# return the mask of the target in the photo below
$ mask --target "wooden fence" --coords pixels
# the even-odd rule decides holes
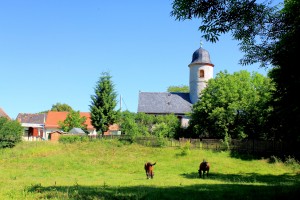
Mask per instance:
[[[179,140],[171,139],[165,139],[153,137],[137,137],[134,141],[139,144],[147,146],[158,146],[181,147],[187,145],[191,148],[196,148],[210,150],[215,150],[219,151],[224,150],[238,151],[236,152],[246,153],[266,155],[270,155],[274,154],[279,155],[288,155],[292,154],[300,158],[300,145],[298,145],[276,141],[247,140],[236,140],[232,139],[228,146],[225,145],[222,140],[218,139],[199,139],[183,138],[179,138]],[[114,139],[116,138],[122,140],[129,140],[129,137],[125,135],[107,135],[101,136],[102,135],[94,137],[96,139]]]

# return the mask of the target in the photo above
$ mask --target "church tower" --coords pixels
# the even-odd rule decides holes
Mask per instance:
[[[192,104],[196,103],[199,99],[200,93],[206,86],[209,79],[213,78],[213,69],[214,65],[211,62],[209,52],[202,48],[202,44],[199,49],[198,49],[193,53],[192,62],[188,65],[190,69],[189,83],[190,95],[190,100]]]

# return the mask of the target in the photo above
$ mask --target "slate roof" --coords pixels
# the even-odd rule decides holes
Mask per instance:
[[[26,113],[19,113],[16,119],[21,123],[39,124],[44,124],[44,119],[45,119],[47,114],[45,113],[32,114]]]
[[[183,115],[189,112],[191,112],[192,104],[189,97],[189,93],[185,93],[165,92],[140,92],[139,94],[138,105],[138,112],[141,112],[151,114],[169,114],[173,113],[176,115]]]
[[[200,48],[196,50],[193,54],[192,59],[192,63],[191,61],[190,65],[197,64],[209,64],[213,66],[214,66],[211,62],[209,52],[201,47]]]
[[[4,111],[0,106],[0,117],[5,117],[9,119],[10,119],[10,118]]]
[[[76,134],[85,134],[85,132],[80,128],[72,128],[69,132],[69,133]]]

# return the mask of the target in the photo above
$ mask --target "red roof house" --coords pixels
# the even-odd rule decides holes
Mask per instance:
[[[68,112],[49,111],[45,122],[45,129],[47,134],[57,131],[60,131],[59,121],[64,121],[66,118],[68,114]],[[80,112],[80,116],[82,117],[84,116],[87,118],[85,124],[87,125],[87,129],[90,135],[91,134],[96,134],[96,131],[94,127],[92,126],[89,112]]]

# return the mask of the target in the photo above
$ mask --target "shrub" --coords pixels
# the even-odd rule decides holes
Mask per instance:
[[[300,168],[300,162],[295,159],[295,158],[291,156],[287,156],[285,159],[284,165],[285,164],[293,167]]]
[[[281,159],[273,155],[271,157],[270,155],[269,162],[270,163],[278,163],[282,162]]]
[[[67,143],[83,142],[85,142],[89,141],[89,138],[85,136],[71,135],[62,135],[61,137],[60,135],[59,142],[66,144]]]
[[[181,151],[182,149],[181,154],[182,156],[186,156],[190,154],[191,153],[190,149],[191,145],[190,141],[187,141],[184,146],[181,147]]]
[[[3,117],[0,117],[1,118],[0,129],[0,148],[9,148],[13,147],[18,143],[22,141],[23,129],[23,128],[20,123],[16,120],[4,120]]]

